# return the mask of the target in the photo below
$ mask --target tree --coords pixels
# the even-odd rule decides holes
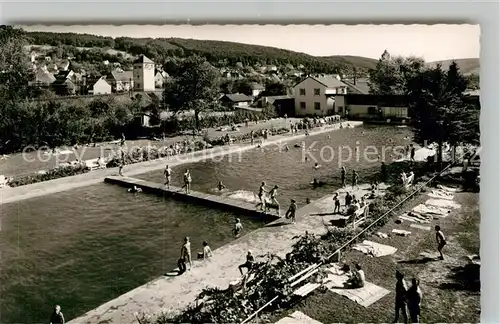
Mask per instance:
[[[423,59],[415,57],[409,57],[405,58],[400,56],[393,57],[385,50],[377,64],[375,69],[369,72],[370,82],[369,81],[370,93],[382,95],[395,94],[404,94],[408,88],[408,81],[423,71],[425,67],[425,62]]]
[[[479,117],[478,110],[471,106],[465,99],[464,92],[468,86],[466,80],[461,74],[456,64],[452,64],[446,73],[440,65],[427,69],[421,73],[413,76],[408,82],[408,94],[411,100],[411,106],[416,122],[414,130],[415,140],[421,143],[429,143],[436,142],[438,146],[438,162],[442,162],[442,152],[443,144],[447,142],[454,147],[463,143],[477,144],[479,140]]]
[[[286,87],[283,83],[270,81],[272,82],[270,82],[266,83],[265,88],[263,95],[269,96],[273,96],[286,95],[287,92]]]
[[[180,73],[168,86],[164,92],[165,105],[174,112],[187,111],[194,111],[195,117],[196,129],[199,129],[200,121],[200,113],[215,107],[217,102],[219,90],[219,72],[203,58],[198,56],[192,56],[183,61],[179,68]]]
[[[29,83],[35,80],[35,75],[24,46],[27,44],[25,35],[23,31],[9,26],[2,25],[0,28],[0,101],[10,100],[14,101],[28,98],[30,94],[30,88]]]

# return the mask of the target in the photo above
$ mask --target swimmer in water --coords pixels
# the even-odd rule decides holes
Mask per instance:
[[[289,151],[290,150],[287,144],[285,147],[285,151]]]
[[[226,186],[221,182],[223,181],[219,181],[217,187],[219,191],[223,191],[221,190],[226,189]]]
[[[315,178],[314,178],[312,183],[313,187],[316,187],[323,186],[325,183],[321,181],[319,181]]]
[[[142,189],[134,185],[133,187],[128,189],[128,192],[133,193],[138,193],[142,192]]]
[[[316,170],[320,168],[322,166],[317,163],[316,162],[313,168]]]
[[[330,139],[331,139],[331,136],[329,134],[327,138]]]

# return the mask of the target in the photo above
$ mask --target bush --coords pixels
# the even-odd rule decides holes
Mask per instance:
[[[15,177],[9,181],[9,186],[16,187],[30,184],[52,180],[56,179],[85,173],[89,171],[88,167],[82,166],[75,167],[69,166],[50,170],[45,173],[41,174],[26,175]]]

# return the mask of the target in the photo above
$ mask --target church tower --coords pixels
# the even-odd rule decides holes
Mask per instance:
[[[155,63],[144,55],[140,55],[138,59],[134,62],[133,69],[134,87],[134,91],[155,91],[155,80],[154,76],[155,70]]]

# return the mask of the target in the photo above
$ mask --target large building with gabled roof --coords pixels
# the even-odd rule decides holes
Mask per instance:
[[[140,55],[133,65],[133,82],[135,91],[155,91],[155,63],[144,55]]]

